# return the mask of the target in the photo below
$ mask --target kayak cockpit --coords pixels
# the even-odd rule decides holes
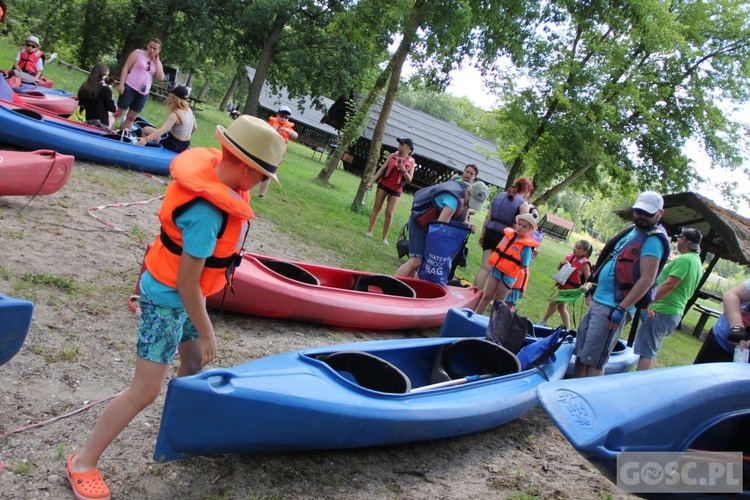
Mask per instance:
[[[483,339],[473,338],[462,339],[409,349],[409,356],[404,356],[404,350],[394,351],[379,351],[377,355],[368,352],[351,350],[314,355],[309,358],[323,363],[336,373],[339,382],[374,391],[392,394],[402,394],[419,392],[453,386],[484,379],[500,377],[521,372],[521,364],[517,356],[501,346]]]

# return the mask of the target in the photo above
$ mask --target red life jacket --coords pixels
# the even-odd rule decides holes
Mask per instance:
[[[488,263],[504,274],[517,279],[520,277],[523,270],[521,253],[524,247],[538,248],[539,244],[529,233],[520,238],[514,229],[508,228],[503,229],[504,237],[493,251],[489,258]]]
[[[582,284],[582,270],[586,265],[590,265],[589,258],[585,256],[577,259],[574,254],[570,254],[566,259],[574,269],[564,285],[558,287],[561,289],[572,289],[579,288]]]
[[[389,189],[398,193],[402,193],[406,182],[397,165],[398,153],[394,153],[389,156],[388,165],[384,174],[378,181],[379,184]],[[403,160],[403,165],[409,170],[413,169],[415,162],[413,158],[410,155],[407,159]]]
[[[37,49],[32,52],[25,50],[21,50],[18,64],[21,71],[22,71],[33,76],[37,76],[37,71],[36,64],[40,59],[44,60],[44,53],[39,49]]]
[[[221,151],[207,148],[192,148],[175,157],[170,167],[170,173],[175,179],[167,188],[159,214],[162,229],[145,258],[146,267],[155,279],[167,286],[177,289],[177,276],[183,247],[182,232],[175,222],[177,215],[198,198],[204,199],[221,210],[224,217],[224,223],[217,239],[213,254],[207,259],[200,278],[200,286],[204,297],[220,291],[232,279],[225,274],[228,269],[233,269],[241,257],[238,247],[247,228],[247,222],[253,218],[254,214],[249,204],[249,192],[236,192],[218,180],[215,169],[221,159]]]
[[[645,308],[652,302],[656,294],[656,282],[658,277],[668,260],[670,252],[669,238],[664,227],[659,224],[647,231],[640,231],[620,249],[616,256],[614,283],[614,295],[617,302],[622,301],[630,292],[633,286],[640,279],[640,256],[643,245],[648,237],[654,235],[658,237],[664,246],[664,251],[653,284],[647,293],[635,304],[637,308]]]

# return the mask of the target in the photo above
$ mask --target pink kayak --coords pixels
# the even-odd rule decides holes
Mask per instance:
[[[29,105],[34,106],[63,117],[68,117],[74,113],[79,103],[77,97],[44,93],[37,91],[29,91],[17,94],[24,105]]]
[[[66,183],[72,170],[74,160],[73,156],[60,154],[50,150],[39,150],[30,152],[20,151],[0,151],[0,196],[13,195],[22,195],[31,196],[52,194],[61,189]]]
[[[481,297],[482,291],[475,287],[444,286],[414,278],[401,278],[302,262],[282,260],[256,254],[245,253],[241,265],[237,267],[233,285],[235,292],[219,293],[208,298],[208,305],[230,311],[268,317],[312,322],[335,326],[373,330],[399,330],[428,328],[442,325],[449,308],[474,307]]]

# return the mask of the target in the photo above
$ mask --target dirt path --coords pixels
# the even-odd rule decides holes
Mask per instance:
[[[77,162],[70,182],[60,193],[30,201],[26,197],[0,198],[0,293],[34,300],[35,311],[30,333],[20,353],[0,369],[0,434],[71,412],[91,402],[110,397],[126,387],[132,377],[137,317],[127,308],[126,298],[131,294],[143,253],[143,242],[156,233],[158,202],[96,211],[100,216],[123,230],[115,232],[86,213],[87,208],[115,202],[136,202],[160,196],[165,186],[141,174]],[[218,456],[158,464],[151,459],[163,403],[163,396],[136,419],[107,451],[100,466],[116,499],[325,498],[518,498],[531,495],[543,498],[626,498],[575,452],[539,409],[494,430],[459,438],[384,448],[344,451]],[[0,440],[0,459],[5,464],[0,476],[0,499],[73,498],[64,476],[64,458],[83,445],[104,405],[98,405],[73,416]],[[319,326],[212,312],[219,339],[219,357],[213,366],[230,366],[268,355],[299,348],[352,341],[398,338],[403,334],[339,330]],[[337,265],[334,257],[293,240],[263,220],[255,220],[251,228],[250,251]]]

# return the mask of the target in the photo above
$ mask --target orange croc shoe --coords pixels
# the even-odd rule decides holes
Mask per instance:
[[[74,472],[71,467],[72,461],[76,455],[75,453],[68,458],[66,467],[68,480],[73,490],[74,495],[77,500],[110,500],[110,492],[99,470],[95,469],[83,472]]]

